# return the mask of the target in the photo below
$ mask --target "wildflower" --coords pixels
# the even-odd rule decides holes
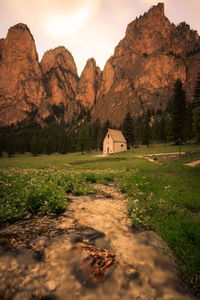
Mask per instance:
[[[170,189],[172,187],[169,185],[164,187],[166,189]]]

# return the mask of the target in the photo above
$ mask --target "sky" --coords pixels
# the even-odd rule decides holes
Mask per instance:
[[[5,38],[8,30],[12,26],[18,23],[23,23],[27,24],[36,42],[36,47],[40,61],[45,51],[60,46],[65,46],[72,54],[76,63],[79,75],[80,75],[86,63],[87,59],[94,57],[98,65],[102,70],[108,58],[113,54],[115,48],[119,42],[124,36],[127,25],[137,17],[138,17],[148,10],[151,6],[161,2],[165,3],[165,14],[171,22],[176,25],[183,21],[187,23],[200,34],[200,0],[165,0],[161,1],[149,0],[0,0],[0,38]]]

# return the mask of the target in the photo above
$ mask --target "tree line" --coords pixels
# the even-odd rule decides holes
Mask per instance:
[[[90,115],[87,111],[86,113],[82,113],[82,118],[77,125],[74,121],[70,126],[65,123],[58,124],[55,122],[48,123],[46,127],[42,128],[37,124],[33,123],[25,126],[23,123],[16,126],[5,127],[1,130],[0,141],[0,156],[4,150],[11,156],[16,152],[21,153],[30,152],[35,155],[44,153],[48,155],[57,152],[63,154],[78,151],[84,152],[94,150],[102,150],[102,144],[108,128],[114,128],[108,119],[103,126],[98,119],[94,122],[91,122]],[[135,120],[128,111],[120,127],[116,128],[122,130],[127,142],[129,148],[142,144],[148,145],[152,142],[167,142],[182,143],[195,138],[199,143],[200,139],[200,73],[199,71],[194,89],[193,102],[187,102],[184,88],[180,78],[175,83],[173,96],[170,100],[165,110],[158,109],[156,112],[149,108],[139,117]]]
[[[183,143],[189,140],[195,139],[197,143],[200,142],[200,72],[199,72],[196,80],[192,102],[186,102],[186,94],[180,79],[175,82],[173,97],[169,101],[165,110],[158,109],[156,112],[150,109],[149,109],[144,113],[138,119],[134,120],[128,112],[121,127],[129,147],[139,144],[146,144],[148,146],[151,141],[156,142],[173,142],[177,144]]]

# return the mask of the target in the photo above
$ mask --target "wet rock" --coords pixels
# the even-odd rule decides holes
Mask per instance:
[[[38,250],[34,252],[33,256],[36,260],[40,261],[44,261],[45,257],[44,251],[42,250]]]
[[[95,240],[99,238],[102,238],[106,235],[103,232],[99,231],[96,230],[91,228],[91,229],[86,230],[81,232],[75,232],[70,234],[70,239],[72,243],[84,243],[88,245],[93,245],[95,244]]]

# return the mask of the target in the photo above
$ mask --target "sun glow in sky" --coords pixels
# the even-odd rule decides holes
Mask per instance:
[[[51,35],[55,36],[60,36],[71,35],[76,34],[81,27],[83,27],[89,16],[89,10],[87,9],[82,9],[74,13],[68,15],[66,14],[54,15],[48,16],[46,22],[44,22],[46,27],[47,32]]]
[[[115,47],[124,36],[127,25],[137,17],[141,15],[151,7],[159,2],[165,2],[165,14],[171,22],[177,24],[184,21],[200,34],[200,21],[199,17],[200,7],[200,0],[130,0],[0,0],[0,38],[5,37],[9,28],[18,23],[23,23],[27,24],[31,31],[35,40],[38,54],[40,59],[46,50],[57,47],[58,45],[65,46],[72,54],[75,60],[80,75],[88,58],[94,57],[102,70],[106,61],[113,53]]]

